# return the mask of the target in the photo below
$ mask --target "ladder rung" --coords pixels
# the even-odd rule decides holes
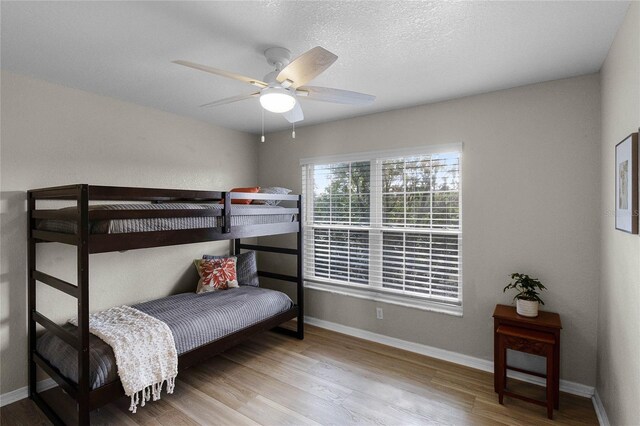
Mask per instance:
[[[80,348],[80,343],[78,337],[55,323],[45,316],[36,311],[33,311],[32,316],[33,320],[35,321],[77,350],[81,349]]]
[[[264,271],[258,271],[258,275],[263,277],[286,281],[298,283],[298,277],[283,274],[275,273]]]
[[[32,273],[33,278],[38,281],[48,285],[57,289],[73,297],[78,298],[78,287],[72,284],[54,277],[45,273],[35,270]]]
[[[272,246],[257,245],[245,244],[240,244],[239,247],[241,249],[270,252],[296,255],[299,253],[296,249],[276,247]]]
[[[78,220],[78,214],[77,210],[71,209],[58,209],[44,210],[33,210],[31,214],[34,219],[50,219],[59,220],[74,221],[74,222]]]
[[[77,394],[77,386],[72,382],[60,374],[57,369],[53,366],[38,353],[34,351],[33,356],[34,361],[51,377],[57,382],[60,387],[68,393],[71,397],[75,398]]]
[[[38,230],[33,229],[32,232],[32,237],[38,240],[50,242],[56,242],[73,245],[77,245],[78,238],[76,234],[69,234],[54,232]]]

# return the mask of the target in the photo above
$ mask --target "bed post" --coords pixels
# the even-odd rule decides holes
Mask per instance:
[[[224,215],[223,233],[230,233],[231,231],[231,192],[223,192],[223,217]]]
[[[77,409],[79,425],[88,425],[90,421],[89,395],[90,391],[89,336],[89,244],[89,223],[88,218],[89,202],[88,185],[83,184],[78,186],[77,203],[77,211],[78,215],[77,228],[77,283],[79,294],[77,301],[78,329],[78,337],[80,344],[78,350],[78,388]]]
[[[297,235],[297,302],[298,306],[297,329],[297,339],[304,339],[304,293],[303,270],[303,216],[302,195],[298,195],[297,203],[299,227]]]
[[[31,191],[27,191],[28,211],[28,302],[28,371],[29,397],[33,399],[36,392],[36,366],[33,357],[36,345],[36,323],[33,318],[33,314],[36,309],[36,282],[33,272],[36,268],[36,244],[32,232],[34,225],[33,212],[36,206],[36,202]]]

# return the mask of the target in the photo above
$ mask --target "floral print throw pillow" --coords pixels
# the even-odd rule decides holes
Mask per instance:
[[[196,293],[201,293],[224,290],[231,288],[238,287],[236,268],[237,257],[223,257],[225,258],[207,259],[198,259],[194,260],[196,268],[200,277]]]

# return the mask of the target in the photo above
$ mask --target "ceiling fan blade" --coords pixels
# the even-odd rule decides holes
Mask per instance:
[[[172,61],[174,63],[206,72],[213,74],[218,75],[243,82],[262,88],[266,87],[269,85],[261,80],[255,79],[231,72],[203,65],[197,64],[192,62],[180,60]]]
[[[304,115],[302,109],[300,105],[300,102],[296,102],[296,103],[293,109],[287,112],[283,113],[282,114],[282,115],[285,119],[291,123],[295,123],[303,120],[304,119]]]
[[[312,86],[304,86],[298,88],[296,92],[297,96],[312,100],[344,104],[357,105],[370,105],[376,98],[375,96],[356,92],[338,89]]]
[[[299,56],[285,67],[278,75],[276,80],[281,83],[286,87],[292,87],[296,88],[303,85],[316,77],[324,71],[336,61],[338,57],[334,54],[319,46],[317,46]]]
[[[222,99],[201,105],[199,107],[212,107],[227,104],[238,101],[258,96],[261,92],[253,92],[255,93],[239,95]]]

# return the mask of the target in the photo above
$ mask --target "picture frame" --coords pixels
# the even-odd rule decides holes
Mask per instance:
[[[638,133],[633,133],[616,145],[615,150],[615,229],[632,234],[638,234],[638,167]]]

